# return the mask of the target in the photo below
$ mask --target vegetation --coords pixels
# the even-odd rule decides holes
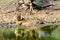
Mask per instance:
[[[8,28],[10,29],[4,28],[0,28],[0,40],[59,40],[60,38],[59,34],[60,36],[59,32],[60,33],[59,31],[60,29],[59,25],[46,25],[48,26],[43,26],[42,29],[39,25],[39,27],[32,27],[33,30],[29,30],[32,28],[28,27],[18,28],[19,29],[16,28]],[[16,29],[19,31],[20,36],[16,37],[15,32]],[[56,27],[56,31],[55,29]],[[57,29],[57,27],[58,27],[58,28]],[[34,30],[34,28],[35,28],[35,29]],[[37,28],[37,29],[36,30],[36,28]],[[44,30],[43,31],[43,29],[44,29]],[[53,29],[53,30],[52,31],[52,29]],[[54,32],[54,30],[55,30],[55,31]]]

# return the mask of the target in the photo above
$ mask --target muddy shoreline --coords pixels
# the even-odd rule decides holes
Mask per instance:
[[[0,24],[0,28],[15,28],[22,27],[26,27],[30,26],[30,27],[34,26],[39,27],[40,26],[41,27],[49,25],[60,25],[60,21],[59,23],[51,23],[39,24],[41,23],[36,24],[32,25],[34,24],[30,25],[20,25],[14,24],[4,23]]]

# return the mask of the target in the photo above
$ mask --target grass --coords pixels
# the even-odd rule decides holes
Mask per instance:
[[[52,37],[57,39],[60,40],[60,27],[59,27],[52,33]]]
[[[58,25],[47,25],[42,27],[42,28],[40,28],[40,25],[39,28],[37,30],[34,27],[32,28],[33,30],[30,30],[30,27],[29,28],[19,28],[19,32],[22,32],[23,30],[22,29],[24,29],[24,32],[21,34],[22,36],[19,37],[19,39],[17,39],[17,40],[60,40],[60,27]],[[8,30],[7,28],[0,28],[0,40],[16,40],[16,35],[14,33],[16,29],[16,28],[9,28]],[[55,27],[58,27],[58,28],[54,29]],[[39,33],[40,31],[42,34]],[[41,29],[43,32],[41,32]],[[46,35],[49,34],[49,36]],[[42,37],[39,37],[39,35]],[[43,36],[41,36],[43,34]],[[37,32],[38,31],[38,33]],[[49,32],[49,31],[51,31]],[[43,34],[44,33],[44,34]]]
[[[5,40],[6,39],[3,35],[4,31],[6,34],[8,31],[11,32],[15,31],[11,29],[13,28],[9,29],[5,28],[0,28],[0,40]],[[10,31],[10,30],[11,30],[12,31]],[[6,31],[7,31],[7,32],[6,33]],[[8,36],[7,35],[7,37],[8,37]],[[11,37],[12,37],[12,36],[11,35]]]

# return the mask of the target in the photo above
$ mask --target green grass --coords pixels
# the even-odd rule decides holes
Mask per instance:
[[[9,30],[9,32],[15,32],[14,31],[11,27],[11,29],[4,28],[0,28],[0,40],[6,40],[6,39],[3,35],[4,31],[6,34]],[[11,30],[12,31],[10,31],[10,30]],[[7,31],[7,32],[6,33],[6,31]],[[7,35],[7,37],[8,37],[8,36]],[[11,35],[11,37],[12,37],[12,36]]]
[[[24,30],[26,33],[21,34],[22,36],[19,37],[20,38],[20,40],[60,40],[60,26],[57,25],[46,25],[46,26],[44,26],[43,28],[41,28],[43,31],[49,34],[50,32],[48,32],[52,30],[52,34],[50,34],[50,36],[45,35],[44,37],[42,36],[42,37],[39,37],[39,34],[37,34],[37,32],[36,32],[37,30],[32,30],[32,31],[26,32],[26,30]],[[0,28],[0,40],[16,40],[16,37],[15,35],[14,32],[16,30],[16,28],[9,28],[8,30],[7,28]],[[56,29],[53,29],[54,27],[57,27]],[[40,26],[38,30],[40,30]],[[31,33],[33,36],[31,37]],[[22,30],[21,28],[20,30]],[[30,33],[30,32],[32,32]],[[53,30],[52,29],[53,29]],[[54,30],[54,31],[53,30]],[[6,36],[7,35],[7,36]]]
[[[52,37],[57,39],[60,40],[60,27],[59,27],[52,33]]]

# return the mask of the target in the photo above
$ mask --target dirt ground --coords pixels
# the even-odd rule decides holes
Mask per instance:
[[[47,23],[45,22],[49,23],[50,21],[50,23],[55,22],[53,23],[57,22],[60,22],[60,5],[57,5],[58,4],[60,4],[60,2],[56,2],[56,4],[56,6],[45,9],[41,10],[38,10],[34,9],[35,12],[37,12],[30,15],[29,10],[29,9],[25,11],[19,12],[21,11],[16,11],[17,4],[14,2],[11,3],[8,5],[9,4],[0,6],[0,23],[4,23],[15,22],[15,18],[13,17],[17,14],[15,13],[21,13],[23,17],[27,20],[32,20],[34,22],[43,22]],[[54,2],[54,4],[55,4],[55,3]],[[12,12],[11,13],[11,11],[12,11]]]

